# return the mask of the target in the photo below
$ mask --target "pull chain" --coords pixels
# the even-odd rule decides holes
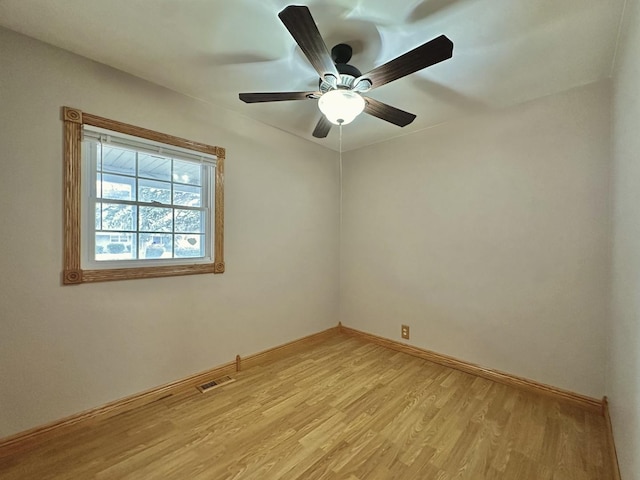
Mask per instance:
[[[339,129],[339,191],[339,233],[340,243],[342,243],[342,235],[343,213],[343,173],[342,144],[342,133],[343,126],[340,122]]]

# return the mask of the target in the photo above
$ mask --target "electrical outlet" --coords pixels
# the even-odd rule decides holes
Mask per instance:
[[[410,327],[407,325],[402,325],[401,328],[401,337],[404,339],[409,339],[410,337]]]

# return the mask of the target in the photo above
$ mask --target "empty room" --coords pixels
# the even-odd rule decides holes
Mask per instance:
[[[0,246],[0,479],[397,479],[640,480],[640,26],[640,0],[446,0],[329,0],[304,3],[207,0],[0,0]]]

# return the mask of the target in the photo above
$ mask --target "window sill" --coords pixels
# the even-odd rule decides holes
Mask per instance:
[[[110,281],[134,279],[154,278],[172,276],[179,276],[210,273],[219,274],[225,272],[225,265],[222,261],[218,263],[145,267],[109,269],[89,270],[78,269],[74,270],[67,269],[63,273],[63,283],[66,285],[71,284],[88,283]]]

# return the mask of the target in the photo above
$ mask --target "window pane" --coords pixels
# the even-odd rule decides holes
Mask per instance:
[[[139,231],[156,232],[171,232],[173,224],[172,208],[148,207],[139,207],[140,215],[139,222],[140,224]]]
[[[139,234],[139,242],[140,258],[144,259],[159,258],[172,258],[172,234]]]
[[[174,160],[173,165],[173,181],[180,183],[194,185],[201,185],[201,165],[198,163],[188,162],[180,160]]]
[[[165,204],[171,204],[171,184],[166,182],[160,182],[151,180],[141,179],[138,182],[138,200],[141,202],[159,202]]]
[[[102,170],[108,172],[135,175],[136,167],[135,161],[136,157],[136,153],[133,151],[113,147],[103,144],[102,147]]]
[[[136,233],[118,232],[113,234],[96,233],[95,240],[95,259],[99,261],[129,260],[136,259],[137,252],[136,249],[137,245],[136,238]]]
[[[129,205],[115,204],[104,202],[102,205],[102,230],[109,230],[132,231],[136,229],[136,209],[137,207]]]
[[[175,205],[199,207],[202,205],[202,187],[198,186],[184,185],[174,184],[174,194],[173,201]]]
[[[102,175],[99,173],[97,173],[96,182],[96,197],[98,198],[102,198]]]
[[[138,176],[153,179],[171,181],[171,159],[167,158],[143,153],[138,153]]]
[[[102,145],[99,143],[86,142],[90,145],[95,146],[97,153],[96,162],[97,160],[97,171],[101,171],[102,169]]]
[[[174,247],[175,257],[180,258],[204,257],[205,254],[204,249],[204,235],[175,235],[175,243]]]
[[[175,209],[175,232],[196,233],[201,233],[204,231],[203,212],[199,210],[189,210]]]
[[[102,180],[102,198],[106,199],[125,200],[135,200],[135,179],[131,177],[127,177],[116,175],[104,174]]]
[[[102,209],[102,204],[100,203],[96,203],[95,208],[95,230],[101,230],[101,225],[102,217],[101,213]]]

